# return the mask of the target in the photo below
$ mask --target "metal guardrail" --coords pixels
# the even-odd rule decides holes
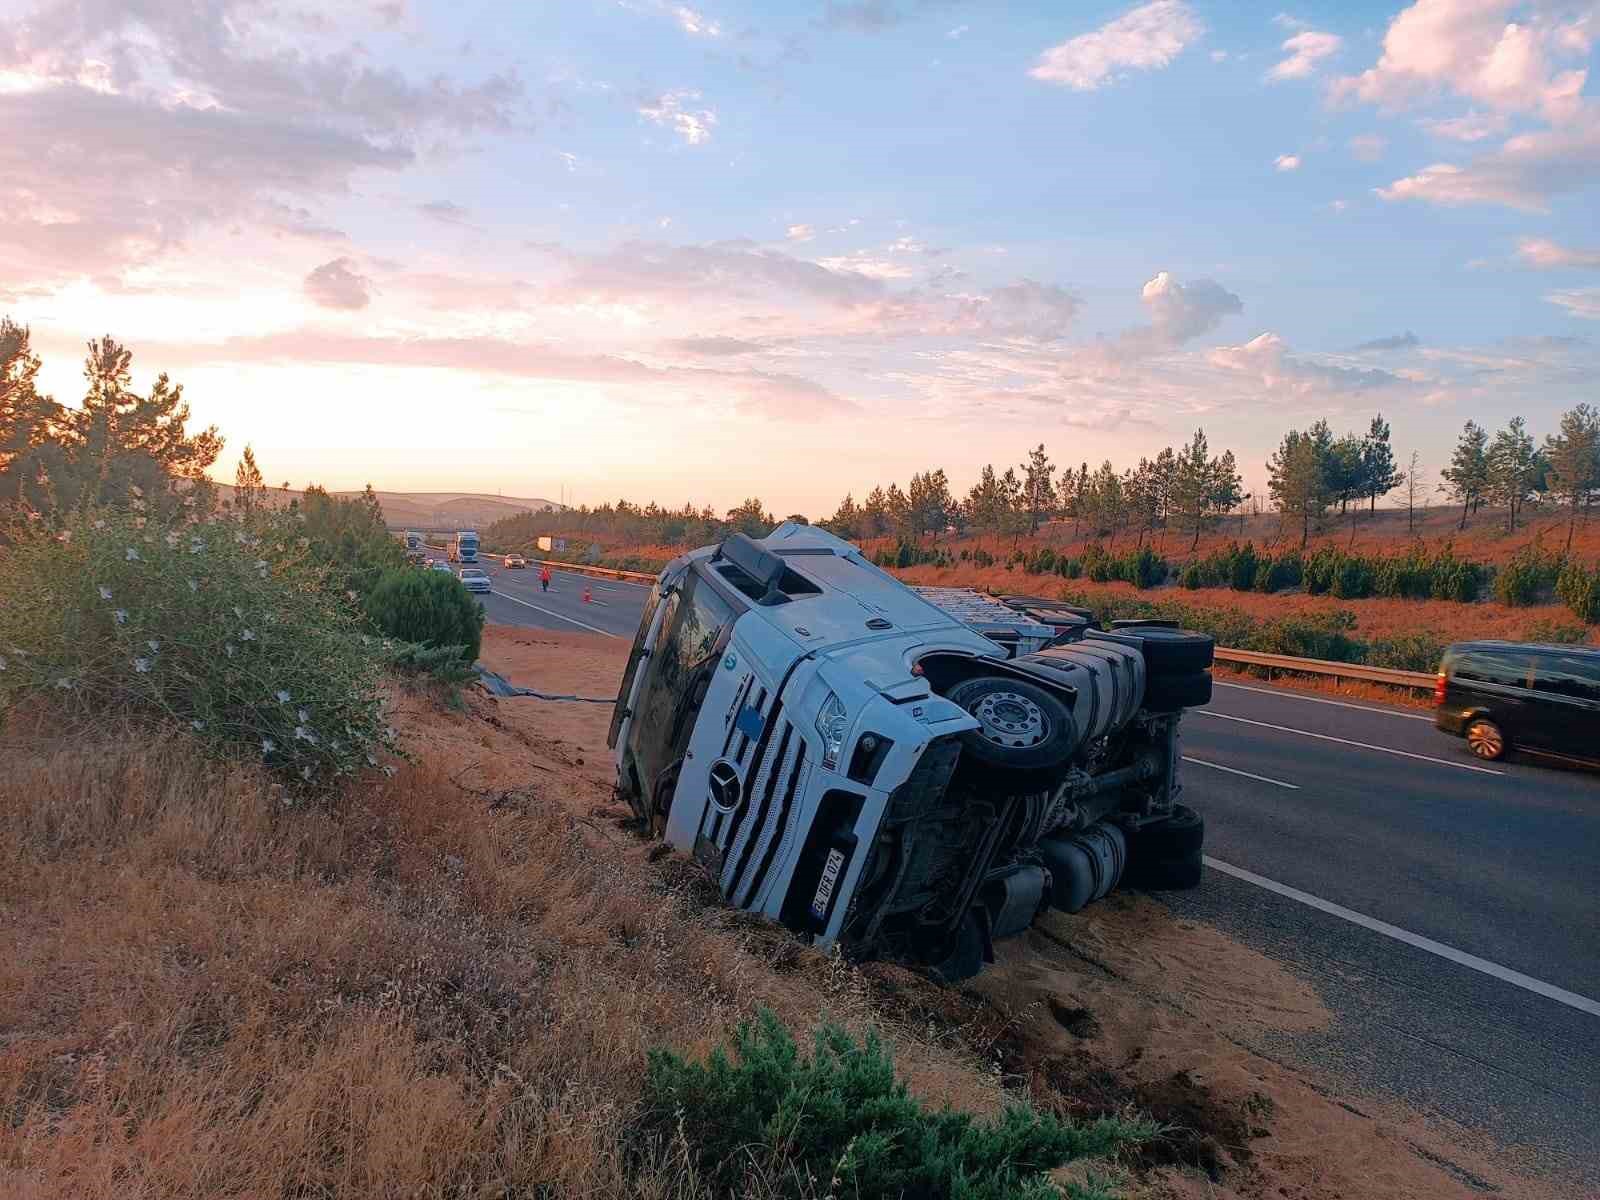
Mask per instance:
[[[1430,673],[1419,672],[1218,647],[1214,653],[1218,662],[1264,667],[1270,672],[1275,669],[1289,672],[1359,680],[1430,692],[1435,685],[1436,676]]]

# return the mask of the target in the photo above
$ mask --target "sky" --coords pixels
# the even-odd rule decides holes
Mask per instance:
[[[827,515],[843,495],[941,466],[962,492],[986,462],[1016,464],[1040,441],[1057,462],[1129,465],[1204,428],[1213,447],[1234,449],[1250,490],[1265,494],[1265,461],[1285,430],[1325,418],[1340,433],[1385,415],[1402,463],[1416,450],[1431,486],[1464,420],[1495,426],[1520,413],[1540,435],[1573,403],[1600,402],[1600,96],[1593,73],[1600,0],[1420,0],[1417,4],[1007,3],[954,0],[340,0],[0,0],[0,311],[30,326],[48,390],[76,402],[85,340],[109,332],[132,347],[140,386],[162,370],[184,385],[197,424],[217,424],[229,442],[215,473],[226,481],[247,442],[272,482],[419,491],[472,490],[593,503],[618,497],[729,506],[756,494],[774,510]]]

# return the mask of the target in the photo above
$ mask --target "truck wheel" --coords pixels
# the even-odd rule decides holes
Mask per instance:
[[[1077,748],[1077,730],[1067,706],[1052,693],[1025,680],[983,675],[963,682],[950,689],[947,698],[977,717],[981,727],[961,735],[967,754],[986,765],[1007,771],[1032,773],[1052,771],[1067,762]]]
[[[1198,886],[1203,872],[1202,851],[1204,836],[1204,820],[1193,808],[1179,804],[1168,818],[1143,826],[1129,835],[1129,861],[1126,878],[1131,885],[1152,890],[1181,890]]]
[[[1154,712],[1172,712],[1185,708],[1203,706],[1210,702],[1213,692],[1213,681],[1210,672],[1194,672],[1180,675],[1156,675],[1148,678],[1143,703],[1145,708]]]
[[[942,959],[930,965],[933,974],[943,983],[955,984],[978,975],[984,967],[984,936],[978,913],[969,910],[956,930],[946,956]]]
[[[1489,761],[1497,761],[1505,755],[1506,743],[1503,733],[1495,723],[1487,719],[1480,718],[1470,723],[1466,731],[1466,739],[1470,750],[1478,758]]]
[[[1145,659],[1148,676],[1183,674],[1210,669],[1214,658],[1214,639],[1208,635],[1168,626],[1141,626],[1132,628],[1114,628],[1110,630],[1086,630],[1085,639],[1112,641],[1138,649]]]

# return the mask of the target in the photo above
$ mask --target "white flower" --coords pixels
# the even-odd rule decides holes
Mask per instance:
[[[233,611],[235,613],[236,617],[242,620],[244,616],[243,610],[238,606],[234,606]]]
[[[305,537],[300,537],[298,540],[298,545],[302,548],[307,548],[309,545],[309,538]]]
[[[159,641],[152,639],[146,643],[152,653],[159,653],[160,647]]]
[[[366,756],[369,766],[377,766],[377,759],[370,753]]]
[[[130,490],[133,496],[137,498],[143,497],[144,494],[142,488],[136,485],[130,485]]]
[[[302,740],[314,745],[317,743],[317,738],[313,732],[303,725],[298,725],[294,731],[294,737],[298,740]]]
[[[205,727],[205,723],[201,720],[197,719],[193,719],[190,723],[193,730],[197,732],[203,731]]]
[[[205,544],[203,540],[197,537],[191,537],[189,548],[190,554],[197,554],[205,549]]]
[[[230,658],[234,657],[236,650],[235,646],[231,643],[226,643],[224,647],[226,655]]]
[[[133,547],[127,547],[125,553],[125,560],[131,562],[141,561],[139,553],[137,549]]]
[[[313,768],[309,765],[302,768],[302,778],[307,781],[311,779],[313,772]]]
[[[361,636],[361,640],[364,645],[370,645],[372,639],[370,635],[362,634]]]
[[[66,677],[61,677],[56,680],[56,687],[59,689],[70,689],[73,685],[71,680]]]
[[[242,632],[241,636],[243,641],[248,642],[256,640],[256,636],[251,629],[245,628]]]
[[[358,593],[352,589],[347,589],[347,597],[352,601],[358,600]]]
[[[297,713],[298,720],[303,724],[308,723],[310,718],[306,709],[300,708]]]
[[[261,748],[263,755],[270,755],[276,748],[275,742],[269,738],[264,738],[261,743]]]
[[[98,590],[100,597],[103,601],[109,601],[113,598],[111,590],[103,585],[99,585]]]
[[[187,586],[192,593],[197,593],[199,586],[197,581],[191,578],[187,580]]]
[[[151,665],[149,658],[138,657],[133,660],[133,667],[136,673],[148,673]]]
[[[175,549],[180,539],[179,533],[170,530],[165,536],[165,540],[169,548]]]
[[[134,499],[131,504],[132,509],[137,512],[143,512],[146,507],[145,502],[141,499]]]
[[[385,765],[383,768],[383,773],[388,777],[394,777],[396,773],[396,768],[392,765]]]
[[[146,518],[142,516],[135,518],[135,527],[142,529],[146,526]]]
[[[98,530],[103,530],[106,526],[106,521],[103,519],[96,519],[93,524],[94,528]]]
[[[276,697],[279,703],[288,704],[291,699],[291,694],[286,690],[280,690],[276,693]]]
[[[69,529],[65,530],[62,530],[58,536],[60,541],[64,543],[70,543],[72,540],[72,531]]]
[[[6,671],[6,660],[2,657],[0,657],[0,671]]]
[[[117,609],[113,614],[115,623],[119,625],[126,623],[128,615],[127,611],[123,609]]]
[[[256,569],[263,572],[270,566],[266,560],[257,560],[255,564]]]
[[[243,531],[237,531],[235,534],[235,542],[241,545],[245,544],[247,540],[246,536]]]

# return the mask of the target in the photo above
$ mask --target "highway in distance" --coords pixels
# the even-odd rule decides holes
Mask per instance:
[[[1434,730],[1429,712],[1309,695],[1243,680],[1218,684],[1210,707],[1187,714],[1182,728],[1185,798],[1206,817],[1208,869],[1198,890],[1158,895],[1177,915],[1206,922],[1280,962],[1313,985],[1337,1019],[1318,1033],[1260,1033],[1251,1049],[1404,1101],[1533,1151],[1538,1161],[1600,1186],[1600,945],[1600,773],[1524,761],[1485,764],[1470,757],[1461,741]],[[557,571],[549,594],[540,591],[536,567],[511,572],[489,562],[494,591],[483,599],[490,622],[602,634],[632,642],[647,587]],[[597,695],[616,681],[595,680]]]

